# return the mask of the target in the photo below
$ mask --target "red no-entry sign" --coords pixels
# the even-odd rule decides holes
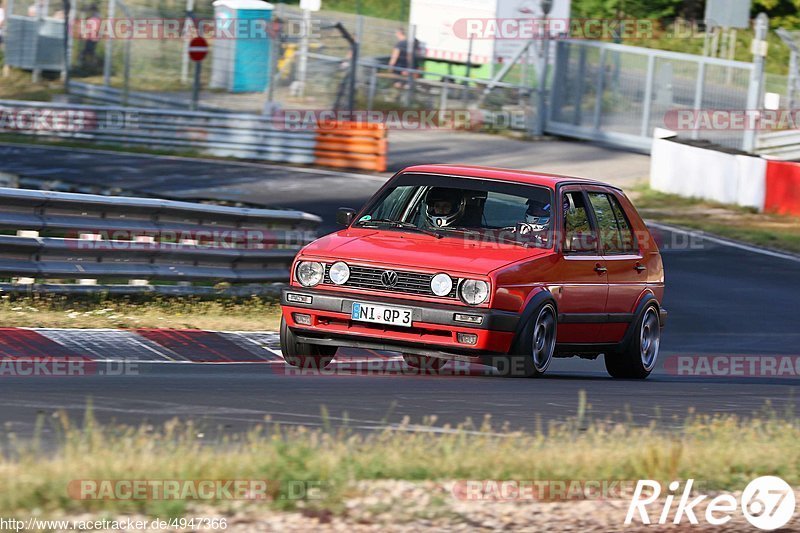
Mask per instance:
[[[188,50],[190,59],[194,61],[202,61],[206,56],[208,52],[208,44],[206,40],[202,37],[194,37],[190,42]]]

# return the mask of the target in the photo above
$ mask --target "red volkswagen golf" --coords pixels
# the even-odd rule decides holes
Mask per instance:
[[[450,359],[493,365],[502,375],[535,377],[544,374],[554,357],[578,356],[593,359],[603,353],[607,372],[618,378],[646,378],[655,366],[666,313],[661,306],[664,289],[664,272],[659,250],[638,213],[621,190],[597,181],[532,172],[463,166],[427,165],[408,167],[391,178],[360,211],[340,208],[336,220],[345,227],[302,248],[293,265],[290,284],[282,293],[281,349],[289,365],[319,367],[329,364],[340,346],[401,352],[409,365],[438,371]]]

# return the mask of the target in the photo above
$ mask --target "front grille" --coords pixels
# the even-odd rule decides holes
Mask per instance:
[[[349,265],[350,269],[350,279],[342,286],[351,288],[372,290],[428,296],[438,298],[430,289],[430,281],[435,274],[422,273],[383,268],[378,268]],[[397,283],[392,287],[385,286],[381,280],[382,274],[389,270],[396,272],[398,276]],[[440,298],[456,299],[459,279],[453,277],[453,288],[449,294]],[[334,285],[329,276],[330,264],[326,264],[323,284]]]

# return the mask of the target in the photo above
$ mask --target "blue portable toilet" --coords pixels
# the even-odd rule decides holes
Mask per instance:
[[[231,92],[259,92],[265,90],[269,81],[269,64],[271,40],[269,33],[274,5],[260,0],[217,0],[212,3],[215,9],[216,31],[213,43],[210,87],[226,89]]]

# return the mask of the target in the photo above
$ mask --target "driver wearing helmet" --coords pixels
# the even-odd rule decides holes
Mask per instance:
[[[551,203],[547,200],[543,200],[531,198],[527,201],[527,208],[525,216],[525,222],[530,225],[533,231],[543,231],[549,227],[551,216]]]
[[[433,187],[426,193],[424,205],[425,205],[425,215],[428,222],[433,228],[440,228],[451,227],[463,217],[466,205],[466,199],[463,191],[458,189],[438,187]]]

